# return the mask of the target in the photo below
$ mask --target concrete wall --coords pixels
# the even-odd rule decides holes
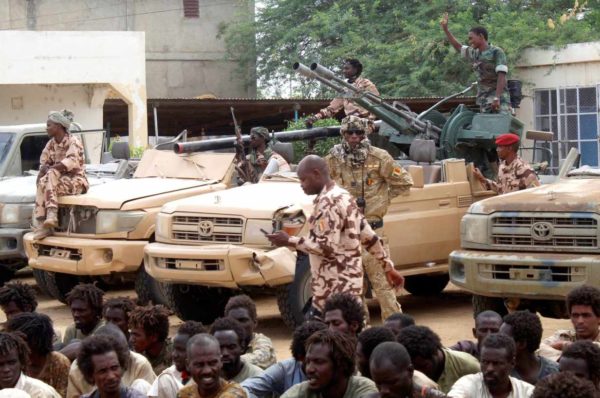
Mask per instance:
[[[35,123],[44,122],[48,111],[74,107],[76,121],[82,122],[86,128],[102,128],[103,102],[111,89],[128,104],[129,133],[135,146],[146,146],[147,138],[146,92],[144,32],[62,32],[0,31],[0,103],[6,104],[0,108],[0,120],[23,123]]]
[[[226,0],[199,0],[199,18],[185,18],[183,8],[184,0],[0,0],[0,29],[110,31],[142,31],[146,33],[147,88],[149,97],[192,97],[204,95],[213,95],[219,97],[255,97],[256,86],[245,87],[244,80],[234,73],[237,63],[233,61],[224,61],[225,49],[223,41],[217,38],[219,24],[241,18],[254,18],[254,1]]]
[[[531,49],[526,51],[516,67],[515,76],[524,82],[523,93],[524,97],[520,107],[517,111],[517,115],[526,125],[526,129],[533,129],[535,125],[534,119],[535,115],[534,106],[534,90],[541,89],[583,86],[594,86],[600,83],[600,41],[590,43],[583,43],[571,44],[563,48],[541,49]]]

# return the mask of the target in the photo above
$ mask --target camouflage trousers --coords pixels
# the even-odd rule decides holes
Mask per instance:
[[[363,249],[362,252],[362,261],[365,272],[365,276],[362,301],[366,314],[366,324],[369,325],[370,318],[368,309],[364,295],[367,290],[367,277],[370,282],[373,291],[378,300],[381,310],[381,316],[383,321],[394,313],[402,312],[401,307],[397,300],[395,291],[390,285],[387,279],[381,263],[374,258],[370,253]],[[389,254],[387,239],[384,235],[382,227],[374,231],[383,239],[386,252]]]
[[[480,107],[480,113],[491,113],[508,114],[512,114],[511,109],[509,95],[505,92],[500,98],[500,107],[497,111],[492,109],[492,105],[496,96],[495,91],[488,93],[484,93],[478,94],[476,102]]]
[[[44,219],[46,216],[46,209],[58,209],[58,196],[72,195],[84,193],[87,189],[88,184],[84,177],[76,176],[61,175],[58,170],[50,169],[44,176],[40,178],[37,184],[37,189],[35,201],[34,219]]]

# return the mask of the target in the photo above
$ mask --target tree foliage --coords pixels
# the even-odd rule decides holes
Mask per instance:
[[[486,26],[490,34],[490,42],[503,48],[509,58],[509,69],[517,63],[524,49],[531,47],[561,46],[570,43],[600,40],[600,8],[596,0],[519,0],[345,0],[264,0],[257,2],[256,20],[221,26],[221,35],[226,41],[229,57],[240,60],[240,65],[247,65],[256,59],[259,88],[272,95],[301,96],[330,94],[321,87],[309,84],[291,71],[292,62],[298,61],[308,64],[315,61],[339,71],[343,58],[358,57],[365,66],[364,75],[376,83],[384,96],[406,96],[439,95],[454,92],[474,80],[474,75],[447,42],[439,24],[440,17],[445,11],[450,13],[450,29],[459,40],[465,40],[469,29],[478,25]]]

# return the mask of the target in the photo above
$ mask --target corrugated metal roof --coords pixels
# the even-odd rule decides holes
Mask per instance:
[[[334,98],[188,98],[182,97],[172,98],[148,98],[147,102],[156,101],[216,101],[220,102],[235,101],[262,102],[270,102],[283,101],[287,102],[308,101],[330,101]],[[412,97],[383,97],[383,99],[393,101],[420,100],[440,100],[445,97],[433,96],[416,96]],[[461,99],[474,99],[474,96],[460,96],[454,98]],[[110,98],[114,100],[118,98]]]

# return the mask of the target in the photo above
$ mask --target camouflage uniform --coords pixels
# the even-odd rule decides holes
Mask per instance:
[[[317,119],[334,118],[343,108],[345,116],[349,116],[352,115],[373,120],[377,119],[374,115],[365,109],[355,104],[352,98],[334,98],[326,108],[322,109],[313,116]],[[362,91],[366,91],[378,95],[380,95],[374,83],[365,78],[359,77],[352,82],[348,80],[352,85]]]
[[[264,127],[255,127],[251,129],[250,134],[253,134],[262,136],[267,144],[263,154],[259,154],[256,150],[252,150],[248,157],[250,163],[254,169],[256,178],[256,182],[260,179],[266,167],[272,159],[276,160],[278,168],[275,172],[280,171],[290,171],[291,169],[287,161],[279,154],[273,151],[271,144],[269,144],[270,137],[268,129]]]
[[[241,358],[252,364],[264,369],[265,369],[277,362],[274,348],[271,339],[260,333],[254,333],[251,341],[245,354],[242,355]]]
[[[557,362],[562,354],[562,351],[556,349],[551,346],[559,341],[566,342],[573,342],[578,341],[577,336],[575,330],[562,329],[556,331],[553,335],[544,339],[541,343],[538,351],[538,355]],[[596,345],[600,347],[600,331],[598,332],[593,340],[590,340]]]
[[[89,186],[85,173],[84,149],[79,139],[71,134],[65,134],[63,140],[59,143],[52,139],[47,143],[40,157],[40,168],[44,166],[50,167],[59,163],[61,163],[66,167],[66,171],[62,173],[55,169],[49,169],[45,175],[38,180],[34,215],[36,219],[43,219],[46,215],[46,210],[50,208],[58,209],[58,196],[71,195],[84,193],[88,190]]]
[[[393,264],[384,248],[382,241],[375,233],[367,222],[351,196],[347,191],[335,184],[330,187],[324,187],[320,194],[314,199],[314,210],[308,221],[309,225],[309,233],[307,237],[300,237],[294,236],[289,238],[289,243],[297,249],[309,254],[312,278],[313,307],[322,312],[324,307],[325,300],[333,294],[347,292],[360,299],[363,291],[363,277],[364,273],[361,261],[361,245],[365,246],[385,270],[393,270]]]
[[[505,161],[502,161],[499,166],[497,181],[486,180],[486,188],[501,194],[512,192],[533,187],[540,185],[539,179],[530,165],[519,157],[516,157],[508,166]]]
[[[496,91],[499,71],[508,74],[507,60],[504,51],[500,48],[489,44],[484,51],[467,46],[462,46],[461,51],[461,55],[467,60],[472,62],[472,66],[477,76],[478,84],[478,89],[476,102],[480,107],[481,113],[494,113],[491,106],[496,96]],[[510,99],[507,88],[505,86],[500,97],[500,107],[497,113],[510,114]]]
[[[341,186],[348,190],[354,198],[364,198],[366,206],[363,213],[371,226],[378,225],[375,232],[384,239],[385,250],[389,252],[383,236],[383,219],[393,198],[408,191],[412,185],[412,177],[401,167],[395,164],[393,158],[384,150],[370,145],[368,139],[364,139],[357,148],[351,149],[346,141],[333,147],[326,159],[332,178]],[[383,320],[397,312],[401,312],[401,307],[397,301],[394,289],[390,286],[380,265],[367,251],[363,250],[362,255],[363,266],[381,306],[381,315]],[[352,127],[366,130],[366,120],[350,116],[342,121],[342,131]]]

